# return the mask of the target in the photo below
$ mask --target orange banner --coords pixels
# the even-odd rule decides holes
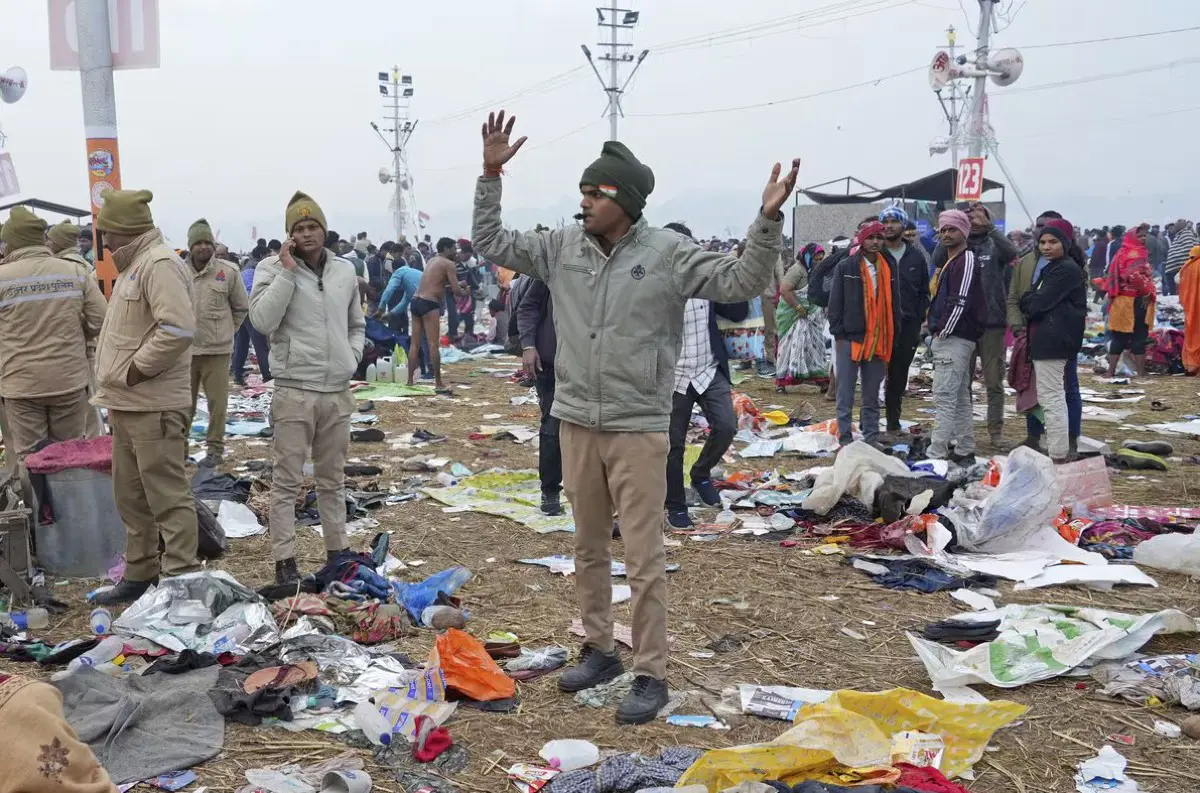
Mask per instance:
[[[109,251],[103,247],[101,236],[96,227],[96,217],[103,203],[100,197],[105,190],[121,188],[118,142],[116,138],[88,138],[87,143],[87,157],[89,176],[89,187],[94,235],[94,250],[96,254],[96,273],[99,284],[106,297],[110,296],[117,274]]]

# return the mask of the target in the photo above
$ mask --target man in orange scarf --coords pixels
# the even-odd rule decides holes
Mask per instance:
[[[839,440],[843,446],[852,442],[852,414],[855,390],[861,373],[862,382],[862,407],[860,413],[860,429],[867,442],[874,442],[879,434],[879,391],[890,359],[900,313],[893,301],[898,298],[896,275],[881,252],[884,244],[884,227],[877,221],[872,221],[860,227],[854,246],[857,250],[838,264],[833,275],[828,311],[830,330],[835,340],[836,367],[838,374],[837,397],[837,415]]]
[[[1191,248],[1189,258],[1180,271],[1177,281],[1180,302],[1185,314],[1184,342],[1182,355],[1185,372],[1190,376],[1200,375],[1200,245]]]

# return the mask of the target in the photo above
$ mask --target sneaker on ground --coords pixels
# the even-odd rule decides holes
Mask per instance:
[[[1121,445],[1126,449],[1162,457],[1168,457],[1172,455],[1174,451],[1172,444],[1165,441],[1143,441],[1127,440]]]
[[[581,653],[579,662],[562,673],[558,682],[560,690],[571,693],[585,690],[610,681],[623,674],[624,668],[620,658],[615,652],[609,656],[590,646],[585,646]]]
[[[557,492],[542,492],[540,509],[544,515],[551,516],[558,516],[564,513],[561,503],[560,494]]]
[[[677,529],[684,529],[691,528],[693,524],[686,509],[682,510],[669,510],[667,517],[667,521],[670,526]]]
[[[648,723],[655,718],[668,701],[667,682],[645,675],[638,675],[635,679],[632,689],[619,705],[616,715],[616,721],[620,724],[632,725]]]

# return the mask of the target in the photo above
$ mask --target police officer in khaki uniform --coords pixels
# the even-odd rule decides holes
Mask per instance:
[[[15,207],[0,234],[8,253],[0,269],[0,395],[4,400],[11,435],[5,438],[9,452],[23,459],[44,440],[61,441],[83,437],[89,412],[95,412],[89,403],[89,363],[85,352],[99,334],[107,305],[94,278],[70,261],[55,258],[45,243],[46,223],[24,207]]]
[[[191,377],[191,409],[189,427],[194,420],[199,390],[203,385],[209,412],[206,455],[199,465],[210,467],[218,466],[223,460],[225,428],[229,390],[229,371],[234,335],[248,314],[250,306],[238,266],[215,256],[214,238],[208,222],[200,218],[188,230],[189,262],[192,267],[193,290],[192,295],[196,326],[192,352]]]
[[[116,506],[127,529],[126,578],[113,590],[96,598],[98,604],[133,602],[163,575],[174,576],[197,570],[197,518],[190,486],[185,470],[186,440],[189,427],[191,357],[195,323],[191,297],[191,276],[155,226],[149,205],[154,195],[149,191],[107,190],[101,195],[104,203],[96,222],[118,272],[98,346],[97,361],[98,393],[93,402],[108,409],[113,438],[112,473]],[[165,548],[160,564],[159,549],[160,534]]]
[[[79,246],[80,240],[87,237],[87,233],[82,231],[80,227],[65,220],[49,229],[46,235],[47,246],[56,257],[70,261],[78,265],[82,274],[96,281],[94,265],[85,258]],[[87,415],[84,437],[93,438],[104,434],[103,423],[99,409],[92,406]],[[94,395],[97,389],[95,377],[95,358],[96,338],[89,338],[86,347],[86,356],[88,367],[88,380],[90,393]]]

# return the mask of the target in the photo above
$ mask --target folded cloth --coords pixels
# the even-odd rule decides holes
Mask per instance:
[[[874,574],[864,571],[875,582],[890,589],[919,591],[925,593],[966,588],[973,586],[994,587],[997,580],[993,577],[981,574],[976,574],[966,577],[949,573],[937,567],[925,559],[865,559],[861,557],[849,557],[849,564],[858,559],[888,568],[888,573]]]
[[[160,673],[173,675],[217,665],[217,658],[209,653],[200,653],[190,649],[185,649],[176,656],[163,658],[156,661],[144,671],[145,675]]]
[[[440,727],[428,716],[419,714],[414,721],[415,733],[412,748],[412,756],[419,762],[426,763],[431,762],[453,745],[453,740],[448,730],[444,727]]]
[[[959,620],[950,619],[927,625],[922,634],[926,639],[946,643],[953,643],[961,641],[976,642],[988,642],[998,638],[999,634],[997,630],[1001,623],[1000,620],[979,621]]]

